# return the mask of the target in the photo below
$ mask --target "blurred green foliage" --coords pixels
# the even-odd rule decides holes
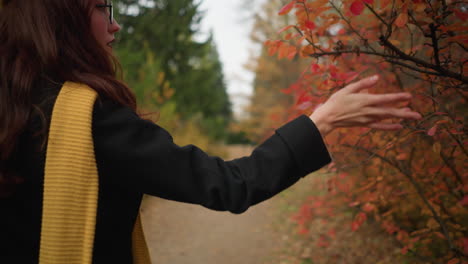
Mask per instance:
[[[232,118],[231,106],[227,92],[219,56],[211,34],[203,41],[199,41],[200,37],[195,38],[200,32],[200,22],[203,15],[199,8],[199,1],[189,0],[114,0],[115,16],[122,28],[118,36],[118,43],[115,47],[115,52],[121,63],[125,80],[131,88],[135,91],[140,108],[147,109],[172,109],[182,121],[191,122],[201,129],[203,135],[215,140],[224,140],[227,136],[228,125]],[[161,110],[161,117],[165,114]]]

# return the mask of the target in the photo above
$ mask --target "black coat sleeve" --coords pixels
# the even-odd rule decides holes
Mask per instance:
[[[217,157],[210,156],[195,146],[191,145],[181,147],[175,144],[169,133],[154,123],[141,119],[130,109],[108,101],[95,104],[93,116],[93,135],[97,165],[100,177],[110,177],[105,181],[147,194],[176,201],[199,204],[214,210],[228,210],[234,213],[241,213],[250,206],[269,198],[290,186],[304,176],[322,167],[331,161],[330,157],[319,132],[311,120],[305,116],[301,116],[278,129],[276,133],[255,149],[250,156],[229,161],[225,161]]]

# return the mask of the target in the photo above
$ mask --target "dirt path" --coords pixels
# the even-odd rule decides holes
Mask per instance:
[[[143,220],[152,259],[154,264],[216,264],[267,263],[273,252],[279,245],[280,241],[273,230],[271,217],[273,213],[272,200],[267,201],[249,209],[246,213],[239,215],[223,212],[212,211],[200,206],[173,202],[149,196],[145,201],[143,207]],[[251,153],[249,147],[229,147],[229,158],[233,158]]]

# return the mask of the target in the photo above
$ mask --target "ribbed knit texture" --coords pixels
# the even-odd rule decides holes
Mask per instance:
[[[49,133],[45,169],[42,222],[39,260],[41,264],[53,264],[57,263],[78,264],[92,263],[92,259],[96,221],[98,198],[98,175],[93,146],[92,129],[92,116],[93,108],[97,95],[94,90],[85,85],[70,82],[66,82],[62,88],[54,106]],[[151,264],[140,220],[140,216],[138,216],[133,233],[134,264]]]

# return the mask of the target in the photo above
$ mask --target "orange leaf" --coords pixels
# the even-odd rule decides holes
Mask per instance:
[[[280,15],[284,15],[289,13],[292,9],[293,8],[296,1],[292,0],[294,1],[292,1],[281,8],[278,14]]]
[[[293,38],[293,34],[291,33],[289,33],[285,35],[284,38],[286,40],[291,40]]]
[[[308,45],[307,46],[303,46],[301,49],[301,54],[299,54],[303,57],[305,57],[309,56],[309,55],[314,53],[314,50],[312,46]]]
[[[278,54],[278,59],[286,58],[288,55],[289,49],[289,45],[285,43],[283,44],[279,47]]]
[[[390,4],[391,0],[382,0],[380,1],[381,9],[384,9]]]
[[[287,58],[291,60],[294,58],[297,53],[297,50],[295,46],[290,46],[288,50],[288,53]]]
[[[268,52],[269,56],[273,56],[278,50],[279,48],[282,44],[282,42],[277,42],[275,43],[270,45],[270,48],[269,46]]]
[[[279,34],[295,26],[293,25],[289,25],[281,29],[277,32]]]
[[[415,3],[415,5],[413,7],[413,11],[417,12],[418,13],[423,12],[426,8],[425,4],[423,3]]]
[[[301,45],[304,41],[306,38],[305,34],[304,36],[300,37],[296,42],[297,45]]]
[[[404,160],[408,158],[408,154],[406,153],[402,153],[400,154],[395,158],[398,160]]]
[[[404,27],[407,23],[408,19],[408,15],[407,12],[403,12],[400,14],[399,15],[395,21],[395,25],[401,28],[402,27]]]

